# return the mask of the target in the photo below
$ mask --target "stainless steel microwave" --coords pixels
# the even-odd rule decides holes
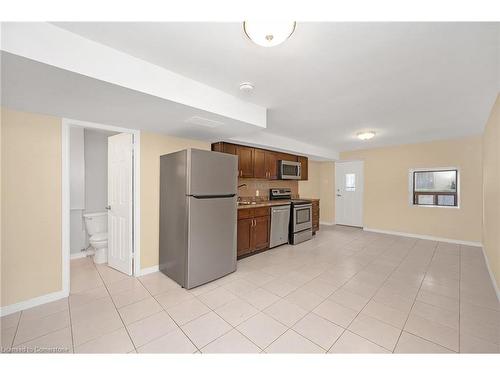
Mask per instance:
[[[300,180],[301,178],[301,164],[300,162],[296,162],[283,160],[279,160],[278,165],[278,178],[286,180],[287,179],[293,179]]]

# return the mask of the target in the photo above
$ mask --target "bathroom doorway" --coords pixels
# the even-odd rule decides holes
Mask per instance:
[[[127,276],[139,274],[140,267],[139,248],[139,147],[140,131],[74,120],[64,119],[62,129],[63,158],[62,179],[63,201],[62,230],[63,288],[68,292],[79,288],[78,283],[92,283],[92,280],[80,280],[75,273],[74,266],[79,264],[97,268],[100,272],[115,273],[119,272]]]

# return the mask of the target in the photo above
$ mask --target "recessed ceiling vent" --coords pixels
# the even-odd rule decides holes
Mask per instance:
[[[208,119],[198,116],[194,116],[186,120],[186,123],[188,123],[206,127],[213,128],[223,125],[223,122]]]

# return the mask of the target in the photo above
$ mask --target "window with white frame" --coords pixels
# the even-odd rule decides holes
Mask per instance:
[[[459,177],[457,169],[444,169],[440,170],[418,170],[412,171],[412,199],[413,205],[426,206],[458,207],[458,179]]]

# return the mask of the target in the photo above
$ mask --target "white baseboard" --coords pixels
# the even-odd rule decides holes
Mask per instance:
[[[2,317],[16,312],[34,307],[40,305],[55,301],[63,298],[68,297],[69,293],[70,292],[63,290],[51,293],[30,299],[29,300],[23,301],[0,308],[0,316]]]
[[[500,300],[500,291],[496,282],[496,280],[495,275],[494,275],[490,266],[488,258],[485,252],[484,247],[482,247],[482,251],[489,274],[491,280],[496,293],[497,299],[499,302]]]
[[[331,226],[335,225],[335,222],[328,222],[320,221],[320,225],[324,225]]]
[[[385,234],[401,236],[421,239],[428,240],[457,244],[471,246],[482,247],[482,242],[476,242],[459,240],[439,237],[418,234],[399,232],[395,231],[375,229],[366,227],[363,227],[363,230],[366,231]]]
[[[76,253],[71,253],[70,255],[70,259],[78,259],[86,257],[88,255],[84,252],[80,252]]]
[[[143,276],[151,273],[158,272],[159,270],[159,265],[158,265],[150,267],[141,269],[140,274],[137,276]]]

